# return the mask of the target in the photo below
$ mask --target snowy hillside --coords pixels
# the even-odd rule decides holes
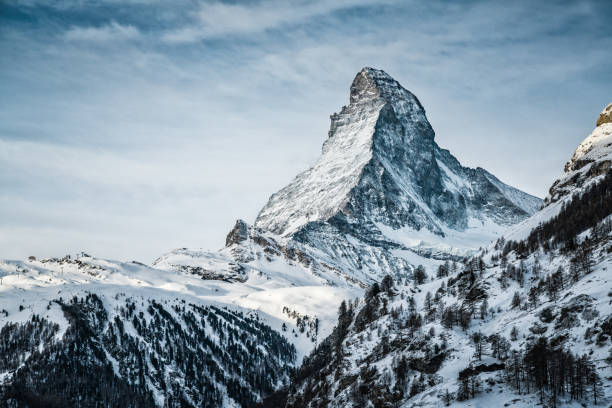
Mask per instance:
[[[271,406],[279,401],[287,407],[343,406],[517,406],[608,406],[612,400],[612,219],[612,174],[609,163],[612,146],[606,138],[608,122],[599,118],[596,130],[582,142],[566,167],[561,180],[574,180],[573,189],[553,200],[528,219],[512,228],[492,245],[458,264],[439,261],[437,268],[416,270],[407,281],[388,278],[370,288],[363,299],[342,306],[334,332],[315,349],[295,375],[291,386],[270,398]],[[552,196],[560,184],[556,181],[551,190]]]
[[[573,196],[581,194],[594,184],[600,182],[612,167],[612,119],[609,114],[612,110],[612,103],[602,111],[597,120],[597,126],[579,145],[565,166],[562,176],[553,183],[547,196],[542,210],[525,220],[508,229],[504,234],[506,240],[524,240],[532,230],[542,223],[556,216],[567,203],[572,201]]]
[[[555,276],[559,286],[550,289],[542,284],[567,264],[567,257],[558,253],[551,262],[546,254],[540,252],[522,260],[510,257],[507,262],[524,272],[507,274],[507,268],[494,263],[460,265],[455,273],[420,284],[410,281],[386,283],[372,290],[357,303],[349,303],[339,319],[336,330],[308,357],[296,376],[289,395],[284,401],[287,407],[403,406],[499,406],[532,407],[544,401],[546,406],[596,405],[608,406],[612,398],[612,372],[609,362],[612,336],[611,283],[609,275],[612,261],[607,248],[612,237],[609,230],[603,244],[594,250],[592,271],[573,277],[568,269]],[[568,367],[576,360],[581,361],[584,377],[576,378],[572,372],[560,372],[563,378],[547,379],[556,382],[538,385],[529,372],[537,364],[547,364],[550,375],[560,361]],[[535,363],[531,354],[537,344],[550,355]],[[569,387],[570,382],[576,382],[580,390]],[[566,355],[555,354],[560,346]],[[546,338],[546,346],[537,342]]]
[[[612,104],[606,107],[597,120],[597,126],[589,136],[580,144],[571,158],[566,165],[564,175],[554,183],[547,198],[546,202],[555,202],[565,195],[574,193],[579,189],[583,189],[590,182],[594,181],[596,177],[604,174],[609,171],[612,166],[612,120],[610,116],[612,111]]]
[[[51,401],[55,398],[80,398],[86,401],[95,396],[77,391],[57,396],[57,383],[34,370],[35,365],[42,365],[46,371],[69,370],[66,366],[57,367],[48,359],[55,359],[67,348],[78,347],[84,360],[79,370],[105,370],[104,384],[99,387],[117,388],[117,393],[135,393],[130,406],[151,406],[153,400],[159,406],[182,406],[184,401],[193,406],[248,406],[286,382],[291,369],[320,337],[330,332],[338,300],[350,294],[330,287],[312,286],[290,287],[248,271],[249,285],[236,285],[230,280],[211,280],[190,271],[160,270],[136,263],[120,263],[82,255],[71,258],[0,262],[0,337],[10,360],[0,364],[0,377],[7,388],[1,395],[4,402],[25,383],[32,382],[48,387],[36,397],[39,402]],[[39,339],[35,330],[52,329],[51,338]],[[303,324],[304,317],[312,319],[309,325]],[[78,331],[83,324],[87,328],[85,332]],[[33,339],[24,344],[23,336]]]

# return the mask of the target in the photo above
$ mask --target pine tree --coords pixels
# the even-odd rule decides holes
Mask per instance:
[[[432,298],[431,292],[428,291],[426,294],[424,302],[424,308],[427,316],[428,315],[429,315],[431,311],[433,303]]]
[[[423,265],[418,265],[413,274],[413,278],[415,283],[415,285],[420,285],[426,282],[427,276],[425,269]]]
[[[472,315],[471,311],[466,308],[462,307],[459,311],[459,322],[463,331],[466,331],[468,327],[469,328],[471,321],[471,315]]]
[[[449,406],[453,400],[452,395],[448,390],[447,388],[442,396],[442,402],[443,402],[445,406]]]
[[[515,308],[520,308],[521,304],[521,299],[520,295],[516,290],[513,296],[511,305],[512,305],[513,310]]]
[[[604,395],[603,390],[603,383],[600,376],[597,372],[595,365],[590,358],[586,357],[585,361],[586,365],[586,369],[587,375],[586,381],[591,389],[591,393],[593,400],[595,406],[598,402]]]
[[[474,355],[478,360],[482,360],[483,339],[483,335],[479,332],[474,332],[472,335],[472,342],[474,343],[475,351]]]
[[[448,276],[450,268],[450,264],[449,264],[448,260],[443,264],[438,267],[437,278],[443,278]]]
[[[581,276],[581,267],[580,262],[578,258],[575,257],[570,260],[570,270],[569,275],[572,282],[575,283],[579,281]]]
[[[483,320],[486,318],[488,311],[488,303],[486,297],[482,302],[480,306],[480,319]]]
[[[515,327],[517,326],[513,326],[512,331],[511,329],[510,337],[512,341],[516,341],[518,339],[518,335],[519,333],[517,328]]]
[[[485,264],[482,256],[480,256],[477,262],[478,262],[477,266],[480,276],[482,277],[483,274],[486,269],[486,265]]]
[[[528,295],[528,300],[534,310],[537,306],[539,294],[536,286],[534,286],[530,288]]]
[[[386,274],[381,283],[381,290],[391,296],[393,295],[392,288],[393,290],[393,280],[390,275]]]
[[[461,378],[457,392],[457,400],[460,401],[464,401],[470,398],[470,388],[469,379],[466,375],[465,377]]]
[[[565,289],[564,288],[564,274],[565,274],[564,270],[562,266],[560,266],[557,270],[551,277],[553,284],[557,289],[557,291]]]
[[[548,275],[545,280],[545,285],[548,296],[550,300],[556,302],[558,293],[558,289],[555,284],[552,276]]]

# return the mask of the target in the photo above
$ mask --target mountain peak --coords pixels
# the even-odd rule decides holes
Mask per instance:
[[[612,103],[610,103],[604,109],[599,116],[597,122],[596,121],[596,126],[598,126],[602,125],[606,123],[612,123]]]
[[[350,87],[351,103],[332,115],[329,136],[324,143],[322,154],[314,166],[299,175],[287,186],[272,196],[255,221],[255,227],[287,237],[318,223],[348,224],[342,227],[346,234],[353,225],[378,224],[394,229],[407,228],[417,231],[425,229],[437,236],[443,236],[447,228],[462,232],[475,223],[473,214],[478,214],[478,223],[483,224],[485,217],[498,225],[509,225],[527,216],[541,200],[513,189],[485,173],[463,167],[449,152],[439,148],[434,140],[434,132],[418,99],[384,71],[366,67],[357,74]],[[303,233],[300,239],[306,240]]]
[[[369,67],[365,67],[355,76],[350,89],[350,104],[366,103],[375,100],[381,99],[389,103],[396,103],[399,101],[403,101],[414,104],[420,109],[424,111],[423,107],[414,94],[407,90],[397,81],[387,73],[385,71]]]
[[[565,164],[563,176],[554,182],[549,191],[549,195],[546,199],[547,204],[554,202],[567,195],[575,192],[579,189],[598,179],[598,177],[604,175],[612,169],[612,104],[609,104],[600,114],[596,123],[596,127],[579,145],[572,156],[570,160]]]
[[[350,104],[331,116],[329,136],[323,145],[322,155],[313,167],[297,176],[291,184],[272,196],[257,218],[254,226],[282,235],[290,235],[309,222],[329,219],[348,203],[350,193],[362,177],[364,168],[373,160],[381,160],[385,156],[391,156],[405,150],[407,145],[416,140],[429,144],[433,142],[434,133],[417,98],[384,71],[371,68],[363,68],[356,76],[350,88]]]
[[[370,101],[381,96],[381,91],[386,88],[388,88],[388,84],[391,84],[396,81],[384,71],[368,67],[364,67],[355,77],[350,89],[350,103],[352,104]]]

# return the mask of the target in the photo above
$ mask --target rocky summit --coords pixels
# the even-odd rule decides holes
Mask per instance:
[[[465,253],[486,243],[498,235],[503,229],[524,219],[540,208],[541,200],[505,184],[484,169],[463,167],[451,153],[436,144],[434,131],[419,100],[384,71],[365,67],[356,76],[350,88],[350,104],[331,116],[331,127],[320,158],[311,168],[297,176],[289,185],[273,195],[255,220],[255,227],[317,247],[346,252],[351,240],[377,247],[407,249],[438,258]],[[321,241],[327,236],[330,240],[323,246]]]

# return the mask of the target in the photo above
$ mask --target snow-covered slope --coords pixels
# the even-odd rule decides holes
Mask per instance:
[[[511,228],[498,241],[456,267],[441,264],[435,278],[423,282],[385,279],[380,287],[369,289],[364,299],[349,304],[339,319],[335,330],[305,361],[283,402],[286,407],[399,406],[403,407],[472,406],[608,406],[612,400],[612,280],[612,184],[610,127],[612,106],[608,106],[597,122],[597,127],[580,145],[566,166],[563,176],[553,185],[545,206],[526,220]]]
[[[364,406],[433,407],[445,406],[461,407],[508,406],[526,408],[545,402],[544,406],[597,406],[608,406],[612,400],[610,357],[612,329],[612,310],[609,299],[612,283],[609,275],[612,259],[607,249],[612,237],[609,231],[607,236],[594,247],[592,271],[574,278],[566,267],[569,257],[558,252],[552,257],[541,251],[520,260],[511,255],[506,262],[524,273],[519,279],[498,263],[486,257],[483,269],[466,264],[459,267],[458,272],[415,286],[412,282],[396,281],[392,287],[349,304],[347,313],[339,319],[336,330],[306,360],[282,405],[288,407],[331,407]],[[520,376],[537,367],[550,374],[546,381],[567,382],[563,391],[549,389],[550,383],[539,390],[529,374],[515,382],[515,363]],[[570,363],[583,356],[595,374],[568,374]],[[532,349],[542,338],[546,339],[546,352],[534,366]],[[545,284],[560,269],[560,285],[551,292]],[[561,380],[554,372],[560,362],[567,365]],[[578,393],[569,388],[569,381],[579,382],[582,391]],[[567,353],[561,360],[556,350]],[[595,399],[593,385],[598,393]]]
[[[292,270],[291,265],[271,263],[262,268],[245,271],[244,275],[247,285],[232,279],[212,279],[197,272],[166,267],[161,260],[156,268],[133,262],[120,262],[95,258],[88,255],[69,258],[20,261],[0,261],[0,292],[2,308],[8,311],[5,321],[21,321],[45,310],[48,302],[60,297],[67,299],[89,292],[108,296],[112,310],[112,299],[118,292],[131,296],[162,300],[179,299],[204,305],[213,305],[243,312],[256,311],[261,320],[275,330],[279,331],[284,323],[289,329],[296,328],[295,318],[286,315],[282,309],[286,306],[304,315],[319,316],[320,320],[319,335],[326,335],[331,330],[338,299],[354,296],[360,292],[351,287],[333,287],[313,278],[309,280],[298,264]],[[296,346],[299,359],[311,349],[313,341],[301,335],[295,336],[286,334],[287,339]],[[225,266],[230,262],[214,252],[202,258],[200,253],[194,253],[194,259],[220,262],[214,266],[219,271],[232,269]],[[190,256],[190,252],[182,250],[175,252],[181,261]],[[18,310],[20,305],[25,306],[22,311]]]
[[[104,372],[96,386],[118,395],[121,405],[113,405],[114,397],[104,394],[104,406],[250,406],[288,380],[290,371],[323,335],[330,333],[339,299],[353,295],[350,290],[325,286],[315,280],[307,281],[302,273],[295,273],[303,279],[298,287],[250,269],[238,277],[249,281],[246,285],[233,278],[231,266],[216,253],[204,258],[219,264],[232,278],[218,278],[196,269],[153,268],[137,263],[127,263],[99,259],[86,255],[71,258],[0,262],[0,350],[5,350],[7,360],[0,359],[0,380],[6,388],[0,391],[0,405],[22,407],[23,399],[9,397],[26,383],[36,383],[40,390],[36,397],[43,406],[55,406],[51,401],[81,399],[85,405],[98,397],[95,388],[79,370]],[[80,366],[76,368],[62,357],[73,348],[79,350]],[[284,264],[266,271],[272,276],[295,272]],[[59,397],[58,384],[53,381],[66,381],[75,386]],[[38,333],[47,330],[54,335],[50,338],[42,338]],[[188,257],[188,252],[180,251],[178,256]]]
[[[551,188],[549,195],[546,199],[546,204],[557,201],[567,194],[572,194],[585,187],[599,176],[609,171],[612,166],[612,104],[610,104],[601,113],[596,123],[597,125],[593,131],[578,147],[571,158],[566,164],[563,176],[556,181]]]

